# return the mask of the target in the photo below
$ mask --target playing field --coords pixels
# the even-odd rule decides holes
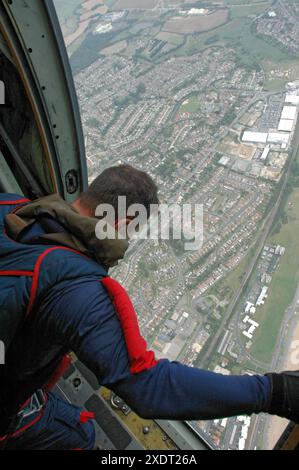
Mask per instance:
[[[202,15],[195,16],[181,17],[176,17],[172,18],[165,23],[163,27],[163,31],[174,33],[189,34],[195,33],[204,32],[214,29],[224,24],[228,19],[229,11],[226,9],[220,9],[210,14],[201,16]]]

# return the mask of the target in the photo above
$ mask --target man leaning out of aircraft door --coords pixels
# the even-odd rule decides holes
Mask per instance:
[[[104,203],[111,204],[117,212],[118,196],[126,196],[128,206],[136,203],[144,205],[148,212],[151,204],[158,204],[157,187],[149,175],[128,165],[107,168],[71,206],[55,193],[31,202],[16,194],[0,194],[0,224],[2,228],[0,236],[0,296],[1,300],[0,329],[9,344],[6,352],[5,365],[0,366],[1,387],[0,394],[0,447],[7,449],[90,449],[94,447],[95,433],[90,414],[60,399],[51,390],[68,365],[68,354],[71,350],[96,376],[100,384],[114,391],[141,417],[177,420],[205,420],[264,412],[280,416],[299,423],[299,372],[269,373],[265,375],[234,375],[226,376],[164,359],[156,360],[153,352],[146,349],[146,344],[139,331],[136,314],[126,291],[114,280],[108,276],[108,270],[122,258],[128,246],[128,241],[116,237],[120,227],[128,226],[130,218],[118,219],[115,225],[115,239],[98,239],[94,233],[98,220],[95,216],[96,206]]]

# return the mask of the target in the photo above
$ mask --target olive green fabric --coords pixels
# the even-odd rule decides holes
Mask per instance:
[[[23,231],[38,220],[41,215],[46,214],[61,223],[67,232],[61,233],[48,233],[40,237],[42,241],[61,244],[79,251],[93,258],[98,262],[109,268],[118,264],[118,260],[122,259],[128,247],[128,240],[120,239],[117,231],[113,230],[115,237],[101,240],[97,238],[95,232],[96,226],[99,221],[97,218],[84,216],[80,214],[57,194],[53,194],[48,196],[40,198],[22,207],[13,214],[7,215],[5,219],[10,236],[16,240],[18,239]]]

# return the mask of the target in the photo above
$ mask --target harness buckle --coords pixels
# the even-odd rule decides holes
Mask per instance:
[[[26,418],[32,415],[41,411],[44,406],[46,402],[45,394],[44,393],[42,389],[39,389],[31,396],[30,401],[26,407],[21,410],[18,414],[21,423],[25,418]]]

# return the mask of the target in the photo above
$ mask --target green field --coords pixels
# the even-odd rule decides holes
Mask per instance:
[[[192,113],[197,112],[200,110],[200,105],[201,105],[199,97],[196,95],[191,95],[182,105],[180,109],[180,112],[188,112]]]
[[[285,202],[284,208],[280,208],[280,215],[283,215],[284,223],[280,223],[278,232],[270,236],[267,242],[280,245],[286,247],[286,252],[281,258],[279,267],[273,276],[269,291],[269,295],[264,306],[258,309],[256,315],[256,319],[260,324],[255,336],[253,344],[250,352],[252,356],[261,361],[270,363],[276,343],[280,327],[286,310],[293,300],[299,280],[299,265],[298,260],[299,256],[299,197],[298,178],[296,178],[297,182],[291,191]],[[298,145],[299,133],[299,126],[298,124],[294,140],[294,145]],[[299,162],[299,151],[296,157],[297,165]]]
[[[54,4],[58,15],[61,26],[63,29],[64,34],[68,33],[69,34],[75,31],[78,25],[78,19],[76,14],[76,10],[82,5],[82,0],[54,0]]]
[[[180,45],[184,43],[184,36],[179,34],[165,32],[161,32],[155,37],[158,39],[169,42],[171,44],[176,45]]]
[[[263,1],[265,2],[260,2],[256,4],[253,3],[255,2],[248,2],[244,5],[237,6],[236,3],[238,2],[233,2],[234,4],[235,5],[230,8],[231,13],[231,17],[232,19],[240,17],[245,17],[251,15],[257,15],[263,13],[263,11],[271,5],[271,1]]]
[[[208,295],[215,295],[219,298],[228,302],[232,300],[233,296],[236,295],[240,287],[240,285],[245,275],[248,268],[248,265],[254,254],[254,249],[252,247],[236,268],[231,271],[227,276],[216,283],[212,288],[207,291]]]
[[[288,200],[293,204],[287,211],[289,220],[288,224],[283,225],[280,231],[277,235],[271,237],[269,243],[279,244],[286,247],[286,251],[284,255],[281,259],[280,265],[273,277],[269,292],[269,296],[264,306],[257,311],[256,320],[261,324],[256,333],[251,351],[251,355],[260,361],[270,363],[277,339],[277,335],[279,331],[285,311],[292,301],[299,279],[299,264],[298,260],[299,248],[299,189],[295,189]]]
[[[299,63],[298,59],[296,60],[282,60],[277,63],[270,60],[263,61],[262,65],[267,77],[264,88],[269,91],[279,91],[283,89],[286,82],[293,81],[297,79],[299,75]],[[286,75],[283,77],[277,77],[271,78],[271,70],[277,69],[281,74]]]
[[[233,47],[242,62],[249,65],[260,63],[270,58],[274,62],[279,63],[284,60],[292,58],[286,52],[262,39],[257,37],[251,30],[251,21],[246,15],[234,17],[232,13],[232,19],[227,24],[208,33],[204,33],[196,35],[190,35],[187,40],[186,45],[179,49],[179,52],[183,51],[187,54],[191,54],[208,46],[210,41],[213,40],[211,44],[216,45]]]

